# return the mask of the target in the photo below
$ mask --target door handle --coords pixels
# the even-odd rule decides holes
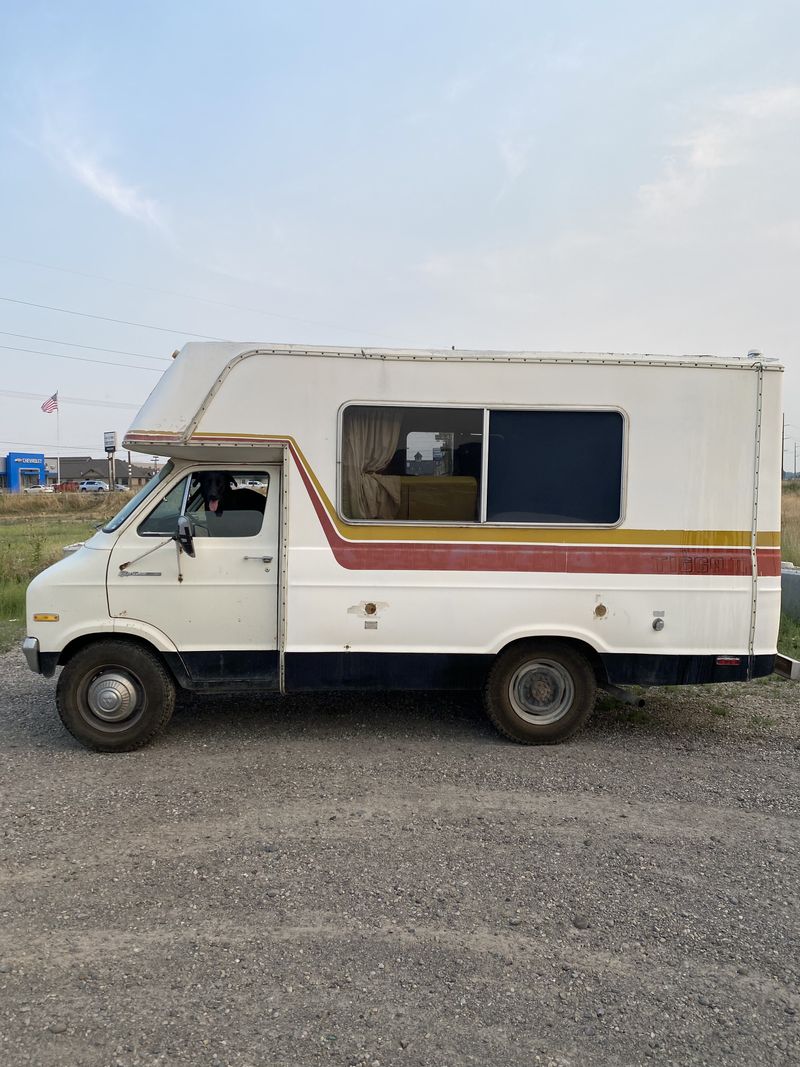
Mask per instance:
[[[270,563],[273,561],[273,557],[264,555],[262,556],[253,556],[248,555],[244,556],[244,560],[257,560],[264,563]]]

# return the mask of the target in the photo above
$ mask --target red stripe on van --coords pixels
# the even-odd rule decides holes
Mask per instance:
[[[746,576],[751,575],[751,557],[749,548],[724,547],[620,546],[399,542],[348,542],[338,533],[301,460],[290,443],[294,458],[335,558],[342,568],[356,570],[415,570],[635,574]],[[780,550],[766,548],[757,550],[759,576],[780,576]]]

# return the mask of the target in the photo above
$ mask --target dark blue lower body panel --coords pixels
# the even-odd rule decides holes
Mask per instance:
[[[490,655],[403,653],[287,653],[285,657],[285,687],[287,691],[336,690],[468,690],[482,687],[495,657]]]
[[[289,692],[351,690],[468,690],[483,688],[495,659],[493,655],[347,652],[290,652],[285,655],[285,690]],[[717,665],[717,656],[608,654],[596,656],[594,663],[599,682],[620,685],[676,685],[742,681],[773,673],[774,656],[739,657],[738,664]],[[279,688],[279,660],[277,651],[252,652],[228,651],[215,652],[171,654],[164,656],[179,686],[196,691],[230,691]]]
[[[738,664],[717,665],[717,655],[677,655],[673,656],[618,654],[608,654],[599,656],[609,683],[619,685],[670,685],[701,684],[740,681],[771,674],[773,670],[775,657],[771,655],[761,655],[752,657],[740,656]]]
[[[277,690],[279,686],[279,656],[277,650],[259,651],[186,652],[165,654],[164,657],[180,687],[194,691],[241,691],[255,688],[261,690]]]

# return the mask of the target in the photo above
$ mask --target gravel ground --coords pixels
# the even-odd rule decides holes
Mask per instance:
[[[476,698],[446,696],[184,699],[165,737],[138,753],[108,757],[83,751],[62,729],[53,706],[53,683],[31,675],[16,652],[1,657],[0,751],[3,788],[0,962],[0,1063],[86,1065],[425,1065],[799,1064],[798,910],[800,686],[774,678],[750,686],[651,691],[644,712],[612,703],[600,707],[582,735],[564,746],[531,749],[504,742],[487,726]]]

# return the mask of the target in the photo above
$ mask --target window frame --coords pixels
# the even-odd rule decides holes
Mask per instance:
[[[630,420],[627,410],[618,405],[570,404],[485,404],[446,402],[416,402],[361,400],[343,402],[337,413],[335,506],[337,517],[348,526],[388,526],[428,528],[439,527],[502,529],[574,529],[579,530],[616,529],[625,523],[627,509],[628,449]],[[483,416],[482,429],[481,476],[478,521],[440,521],[400,519],[356,519],[345,516],[342,506],[343,485],[342,468],[342,454],[344,419],[345,412],[351,407],[424,408],[481,411]],[[487,521],[490,440],[489,431],[491,411],[506,411],[537,412],[555,411],[563,413],[609,412],[618,414],[622,420],[622,442],[620,472],[620,516],[614,523],[552,523]]]
[[[116,533],[138,511],[160,486],[169,481],[174,473],[174,460],[170,458],[162,467],[159,472],[149,479],[145,485],[139,488],[135,495],[121,507],[119,511],[101,528],[101,532],[107,534]]]
[[[339,409],[337,419],[336,486],[335,503],[337,517],[349,525],[367,526],[384,525],[411,527],[419,527],[444,526],[457,528],[462,527],[476,527],[481,525],[480,521],[443,520],[434,523],[429,520],[391,519],[361,519],[349,518],[344,514],[342,504],[343,487],[342,462],[343,429],[345,412],[352,407],[371,407],[427,409],[450,409],[460,411],[468,411],[483,412],[482,433],[482,442],[485,429],[485,404],[442,402],[420,402],[408,403],[389,401],[358,400],[344,402]],[[481,486],[478,511],[483,515],[484,501],[484,494]]]
[[[136,535],[143,538],[154,537],[163,538],[173,536],[164,532],[160,533],[148,531],[142,531],[141,527],[153,514],[163,502],[167,495],[183,480],[185,484],[183,489],[178,517],[184,515],[191,482],[191,471],[183,470],[177,482],[173,483],[153,506],[138,521],[135,528]]]
[[[154,537],[169,538],[170,534],[145,531],[141,531],[141,527],[160,505],[166,496],[182,480],[186,481],[181,498],[179,517],[185,516],[193,476],[204,471],[212,471],[230,469],[243,469],[239,467],[214,465],[210,466],[197,466],[182,470],[179,477],[152,508],[140,518],[135,528],[136,536],[143,538]],[[267,490],[265,494],[265,502],[268,498],[271,487],[271,479],[270,472],[257,467],[251,474],[262,477],[266,476],[267,482]],[[256,534],[246,535],[248,539],[259,535],[261,531]],[[266,502],[265,504],[264,516],[266,516]],[[217,538],[221,540],[234,538]]]

